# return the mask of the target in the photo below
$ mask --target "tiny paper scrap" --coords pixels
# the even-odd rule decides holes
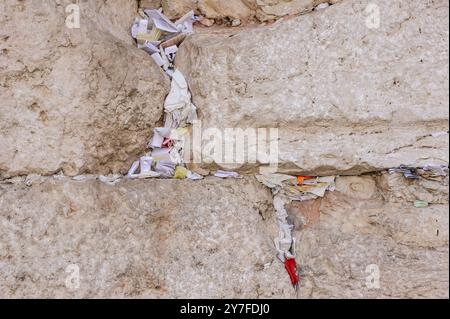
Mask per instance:
[[[236,172],[226,171],[225,171],[220,170],[216,172],[214,176],[216,177],[223,178],[233,178],[237,179],[244,178]]]

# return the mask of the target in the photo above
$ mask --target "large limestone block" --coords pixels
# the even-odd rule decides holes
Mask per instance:
[[[278,233],[271,204],[271,193],[252,179],[225,181],[213,178],[197,182],[165,180],[137,181],[123,181],[113,187],[94,180],[77,181],[47,178],[28,188],[22,184],[0,185],[0,298],[201,298],[293,298],[295,293],[282,263],[277,260],[273,240]],[[75,290],[77,281],[66,283],[78,268],[80,277],[79,288]]]
[[[184,43],[177,57],[177,64],[188,78],[195,102],[199,108],[204,128],[279,128],[280,170],[298,173],[328,174],[337,172],[354,174],[393,167],[403,164],[418,166],[430,161],[448,164],[448,134],[433,134],[439,132],[448,132],[448,101],[449,95],[448,72],[448,1],[418,2],[378,0],[369,2],[378,6],[380,17],[380,28],[372,28],[376,22],[372,15],[377,10],[366,1],[350,1],[339,3],[328,8],[269,26],[256,28],[229,35],[198,33]]]
[[[301,267],[300,290],[300,297],[305,298],[448,298],[449,284],[449,227],[448,202],[440,204],[432,204],[426,208],[415,208],[412,202],[385,200],[393,189],[381,187],[380,179],[390,178],[385,176],[377,177],[367,176],[363,177],[341,177],[337,179],[337,190],[327,195],[322,201],[319,221],[295,233],[298,240],[298,261]],[[421,188],[428,188],[421,193],[431,190],[427,186],[421,186],[421,182],[413,182],[408,186],[403,183],[403,189],[417,190]],[[436,189],[441,186],[441,182],[427,182]]]
[[[223,298],[296,298],[283,266],[276,258],[272,239],[277,233],[270,192],[251,178],[240,180],[220,180],[211,178],[198,182],[162,180],[120,182],[113,187],[94,180],[72,181],[65,178],[35,178],[32,186],[28,187],[16,180],[14,184],[0,183],[0,297],[79,298],[204,298],[208,297]],[[301,221],[308,216],[309,223],[304,227],[298,227],[294,234],[297,239],[297,260],[300,271],[299,298],[448,298],[449,276],[449,240],[448,191],[441,187],[448,184],[448,178],[438,181],[404,181],[384,174],[379,176],[337,177],[335,192],[330,192],[317,204],[303,204],[300,209],[288,209],[290,216]],[[411,199],[396,195],[397,189],[402,194],[417,191],[419,198],[427,192],[439,198],[444,192],[448,198],[425,208],[415,208]],[[79,288],[66,284],[75,269],[79,269]],[[380,287],[366,286],[371,274],[379,278]],[[379,270],[378,275],[369,271]]]
[[[137,49],[130,39],[129,28],[137,12],[137,2],[132,0],[103,2],[91,0],[80,4],[80,29],[68,29],[64,21],[71,12],[65,13],[66,6],[72,1],[20,1],[8,0],[1,3],[0,30],[0,101],[0,177],[6,177],[32,173],[51,174],[62,169],[67,176],[87,172],[105,173],[112,172],[125,172],[134,158],[143,152],[152,128],[162,115],[162,105],[169,88],[168,80],[145,53]]]

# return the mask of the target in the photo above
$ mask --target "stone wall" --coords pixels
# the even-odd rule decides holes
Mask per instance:
[[[0,298],[448,298],[449,280],[448,177],[407,180],[399,174],[388,175],[384,170],[403,164],[418,166],[431,162],[448,165],[448,44],[448,1],[369,1],[380,9],[380,28],[368,28],[367,0],[344,0],[322,10],[310,11],[321,1],[299,0],[160,1],[148,0],[81,1],[80,29],[66,28],[66,8],[72,1],[5,0],[0,5],[0,281]],[[173,19],[191,8],[211,19],[276,19],[288,15],[305,14],[259,25],[244,25],[240,28],[198,27],[180,48],[176,63],[187,77],[204,128],[279,128],[280,171],[296,174],[337,175],[336,190],[315,201],[293,203],[286,208],[296,226],[297,260],[300,271],[300,289],[296,294],[282,263],[277,260],[273,241],[278,231],[270,192],[249,174],[243,179],[224,180],[212,177],[196,182],[155,179],[132,181],[122,177],[117,183],[106,183],[102,174],[125,173],[133,161],[144,153],[153,129],[161,124],[164,99],[169,91],[169,80],[143,51],[137,50],[128,31],[140,8],[161,6]],[[376,266],[381,286],[370,290],[366,283]],[[76,268],[80,275],[79,288],[68,281]],[[259,164],[250,164],[243,172],[256,173]],[[424,208],[415,208],[417,199],[430,204]]]
[[[194,10],[199,14],[211,19],[255,19],[262,21],[277,19],[284,16],[304,13],[310,11],[318,5],[322,3],[328,3],[332,4],[342,1],[340,0],[243,0],[229,0],[225,1],[221,0],[163,0],[159,1],[149,0],[141,0],[140,5],[144,8],[158,8],[161,6],[166,14],[171,18],[178,18],[182,16],[189,10]]]
[[[437,182],[409,182],[395,176],[380,175],[373,176],[337,178],[337,191],[328,193],[311,211],[293,206],[287,211],[295,218],[302,220],[303,215],[315,213],[318,218],[296,225],[297,259],[300,269],[300,286],[298,296],[291,286],[283,265],[276,257],[273,245],[277,230],[270,192],[252,177],[241,180],[221,180],[213,177],[197,183],[174,181],[122,181],[113,186],[94,180],[75,181],[65,178],[36,178],[29,187],[20,180],[0,186],[0,297],[79,298],[360,298],[448,298],[449,269],[448,264],[448,178]],[[368,289],[366,268],[373,264],[379,268],[380,289]],[[76,265],[80,272],[80,288],[72,289],[66,285],[70,265]],[[428,208],[414,208],[415,199],[429,199],[431,204]]]
[[[295,297],[283,265],[275,260],[272,241],[278,232],[271,208],[271,194],[254,180],[230,181],[205,180],[197,183],[159,180],[122,182],[113,187],[94,180],[77,181],[50,179],[37,180],[29,189],[22,183],[0,186],[0,288],[0,298],[18,297],[51,298],[230,298],[290,298]],[[72,291],[65,285],[70,273],[64,272],[69,265],[78,265],[80,272],[80,288]]]
[[[162,105],[170,83],[144,52],[135,48],[128,31],[137,11],[137,2],[130,0],[117,0],[106,3],[91,0],[80,4],[80,29],[68,29],[65,23],[66,15],[65,8],[71,1],[35,0],[18,1],[8,0],[1,3],[0,27],[0,99],[2,103],[0,116],[0,178],[33,173],[52,174],[61,170],[67,175],[75,175],[88,172],[105,173],[126,172],[133,159],[144,151],[152,129],[162,116]]]
[[[448,1],[418,2],[378,0],[381,16],[380,29],[367,28],[366,1],[345,1],[323,10],[278,23],[272,26],[236,31],[232,34],[210,33],[198,33],[189,38],[183,45],[177,60],[178,65],[188,78],[195,103],[199,107],[203,128],[279,128],[279,160],[283,171],[307,174],[356,174],[394,167],[401,165],[421,166],[430,161],[448,165],[448,134],[433,136],[439,132],[449,132],[448,23]]]

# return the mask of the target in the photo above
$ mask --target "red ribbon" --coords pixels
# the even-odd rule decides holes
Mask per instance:
[[[172,148],[174,144],[173,140],[172,140],[169,138],[164,138],[163,145],[162,143],[163,148]]]
[[[287,258],[286,258],[285,263],[285,267],[290,277],[293,286],[297,286],[299,279],[296,269],[296,262],[294,258],[289,259]]]

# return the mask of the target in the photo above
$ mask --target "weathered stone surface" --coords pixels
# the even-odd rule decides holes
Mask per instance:
[[[186,0],[180,1],[174,0],[176,1],[168,0],[163,0],[161,1],[163,10],[165,15],[171,19],[177,19],[181,17],[189,11],[192,10],[196,10],[197,0]]]
[[[378,5],[381,20],[379,29],[368,28],[367,1],[345,1],[320,11],[277,23],[273,26],[250,29],[230,35],[199,33],[189,38],[183,45],[176,62],[189,80],[195,103],[199,108],[204,128],[248,128],[279,127],[280,172],[330,174],[336,173],[355,174],[397,166],[403,164],[418,166],[430,161],[448,164],[448,134],[432,135],[449,129],[448,92],[448,2],[443,0],[417,3],[380,0],[369,2]]]
[[[276,259],[273,239],[277,233],[270,192],[251,178],[240,180],[222,180],[211,178],[198,182],[162,180],[122,181],[113,187],[94,180],[72,181],[65,178],[39,178],[35,176],[31,188],[17,180],[15,184],[0,183],[0,297],[79,298],[207,298],[296,298],[283,265]],[[389,195],[396,186],[385,182],[390,176],[337,177],[336,191],[328,193],[321,202],[319,216],[315,204],[297,206],[306,217],[306,227],[298,227],[296,232],[298,261],[301,275],[299,298],[338,298],[425,297],[448,298],[449,276],[448,255],[449,227],[448,200],[422,209],[415,208],[409,200],[391,200]],[[442,181],[429,181],[425,187],[419,182],[397,181],[397,185],[410,192],[422,189],[438,189],[449,182],[447,178]],[[366,266],[376,264],[380,270],[380,289],[367,289],[366,284]],[[80,288],[74,290],[67,288],[66,281],[71,275],[65,272],[69,265],[77,265],[80,270]]]
[[[193,10],[209,18],[217,19],[228,18],[238,19],[255,17],[261,21],[264,21],[290,15],[297,14],[312,10],[317,5],[325,2],[336,3],[342,0],[334,0],[330,1],[324,0],[229,0],[225,1],[221,0],[162,0],[163,8],[166,15],[171,18],[178,18],[185,14],[187,10]]]
[[[301,0],[283,1],[264,0],[260,1],[256,1],[259,5],[256,14],[257,18],[262,21],[273,19],[284,16],[289,15],[302,13],[308,11],[310,11],[318,5],[322,3],[327,3],[334,4],[342,0],[334,0],[330,1],[326,0]]]
[[[391,175],[386,173],[381,175],[378,181],[380,188],[384,190],[383,195],[388,201],[398,203],[406,202],[413,203],[418,200],[427,202],[433,204],[448,204],[449,198],[449,183],[448,178],[439,177],[434,180],[423,179],[415,180],[410,180],[403,178],[402,174],[393,174]]]
[[[140,0],[139,2],[139,6],[140,8],[149,9],[156,9],[161,7],[162,3],[162,1],[160,0]]]
[[[253,16],[255,11],[251,8],[255,6],[255,1],[229,0],[230,1],[210,0],[199,0],[198,5],[200,12],[208,18],[222,18],[226,17],[235,18],[243,18]]]
[[[384,199],[391,190],[380,187],[379,180],[387,177],[342,177],[337,179],[337,191],[327,195],[322,202],[319,222],[313,226],[304,228],[296,233],[298,240],[298,258],[301,269],[301,279],[300,298],[448,298],[449,280],[449,228],[448,201],[444,204],[435,204],[423,209],[415,208],[411,202],[386,201]],[[368,265],[378,265],[380,284],[379,289],[367,289],[366,280],[371,274],[368,270]],[[422,187],[415,182],[407,187],[412,191]],[[438,182],[430,182],[437,188],[441,187]]]
[[[65,13],[66,6],[73,1],[34,0],[20,1],[8,0],[1,3],[0,30],[0,98],[2,105],[0,112],[0,178],[31,173],[50,174],[62,169],[67,176],[87,172],[105,173],[110,172],[125,172],[135,157],[143,152],[152,128],[162,115],[162,105],[170,83],[144,52],[136,49],[129,35],[129,28],[137,12],[137,1],[119,0],[104,2],[91,0],[80,3],[80,29],[68,29],[65,24],[66,17],[73,12]]]
[[[139,6],[159,6],[161,1],[143,0],[81,1],[81,29],[65,28],[65,7],[73,1],[5,0],[0,5],[0,174],[0,298],[25,297],[93,298],[108,297],[143,298],[296,298],[283,266],[276,258],[272,240],[277,234],[270,192],[249,176],[242,180],[222,180],[209,177],[199,182],[163,180],[121,181],[114,187],[86,177],[77,181],[62,177],[42,177],[63,170],[65,174],[124,172],[142,154],[151,131],[162,115],[163,100],[168,91],[168,80],[145,53],[136,49],[128,32]],[[355,174],[407,164],[418,166],[430,161],[448,164],[448,2],[444,1],[347,1],[324,10],[263,27],[245,28],[245,18],[256,16],[261,20],[305,11],[322,1],[241,0],[237,1],[166,1],[166,9],[173,18],[191,8],[212,18],[243,18],[242,30],[215,28],[202,31],[187,40],[177,58],[179,65],[188,78],[204,127],[279,127],[281,171],[306,174]],[[397,174],[382,173],[374,175],[337,177],[335,192],[328,192],[324,199],[288,205],[289,218],[296,224],[297,256],[301,274],[299,298],[409,297],[449,297],[449,251],[448,178],[408,180]],[[367,3],[377,4],[381,11],[379,29],[367,28]],[[380,271],[380,289],[366,288],[368,265],[376,265]],[[80,288],[72,289],[66,285],[71,264],[80,268]],[[416,199],[430,203],[427,208],[414,208]]]
[[[214,178],[194,183],[174,181],[122,181],[114,187],[95,181],[46,180],[36,181],[30,189],[20,184],[0,186],[0,298],[24,297],[55,298],[101,298],[105,297],[150,298],[293,298],[295,294],[283,265],[276,259],[272,241],[278,232],[271,209],[271,194],[254,180],[224,181]],[[66,266],[77,264],[80,270],[80,288],[72,291],[66,287]]]

